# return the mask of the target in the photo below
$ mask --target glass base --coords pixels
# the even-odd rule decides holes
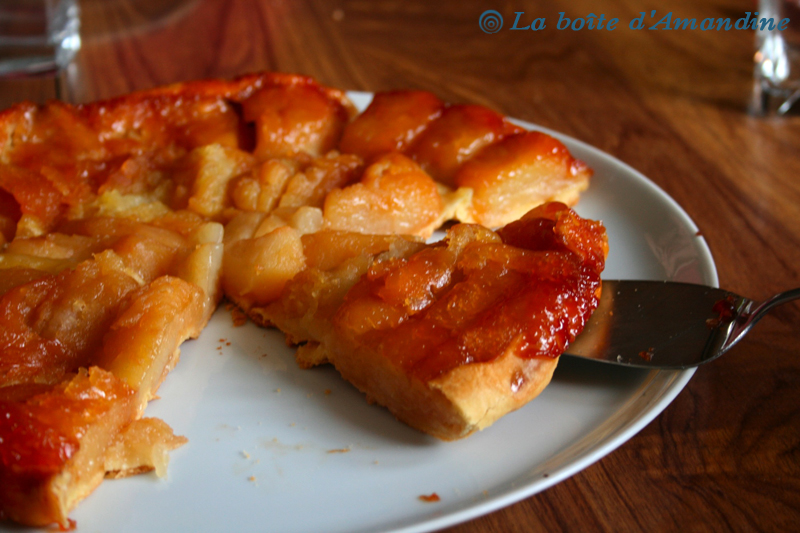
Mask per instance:
[[[764,116],[775,115],[779,116],[800,115],[800,87],[792,88],[784,88],[776,87],[767,81],[756,79],[754,83],[750,107],[750,112],[757,116]]]

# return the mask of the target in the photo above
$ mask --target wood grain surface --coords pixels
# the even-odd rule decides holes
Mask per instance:
[[[800,283],[800,117],[756,118],[747,113],[752,83],[753,31],[633,31],[626,22],[649,10],[691,18],[739,17],[757,8],[751,0],[666,0],[661,2],[564,0],[550,2],[393,0],[83,0],[83,47],[75,63],[61,77],[60,95],[74,102],[82,102],[176,81],[207,77],[228,77],[260,69],[309,74],[326,84],[347,89],[372,91],[405,87],[427,89],[452,102],[475,102],[578,138],[609,153],[642,172],[671,195],[696,222],[715,256],[722,287],[759,300]],[[582,472],[544,492],[495,513],[452,528],[453,533],[528,531],[788,531],[800,528],[800,307],[795,303],[778,308],[724,358],[702,368],[665,412],[621,448]],[[0,104],[24,98],[39,100],[55,95],[52,80],[1,82]],[[621,19],[615,31],[559,31],[554,27],[560,12],[571,18],[593,13]],[[501,11],[507,27],[492,36],[480,30],[477,19],[486,8]],[[549,26],[541,31],[510,31],[516,11],[526,18],[545,17]]]

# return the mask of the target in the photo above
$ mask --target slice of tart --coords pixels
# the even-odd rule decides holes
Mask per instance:
[[[582,219],[564,205],[550,202],[496,232],[477,225],[461,224],[450,227],[444,241],[428,244],[399,237],[364,236],[350,233],[324,232],[303,236],[298,251],[305,260],[305,269],[288,281],[273,302],[247,306],[248,313],[259,324],[277,326],[297,348],[297,360],[304,368],[331,362],[345,378],[366,394],[368,400],[384,405],[401,421],[446,441],[461,438],[485,427],[536,397],[548,384],[561,354],[580,332],[598,302],[607,245],[604,227],[598,223]]]

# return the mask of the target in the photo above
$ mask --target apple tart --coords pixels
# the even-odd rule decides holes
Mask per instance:
[[[302,76],[262,72],[234,79],[187,82],[82,105],[21,103],[0,113],[0,516],[28,525],[69,524],[68,512],[104,480],[152,470],[164,474],[169,451],[184,443],[163,421],[143,417],[145,408],[178,360],[181,343],[199,335],[224,294],[262,325],[280,327],[298,348],[297,361],[306,368],[329,361],[371,400],[387,406],[402,421],[443,439],[460,438],[486,426],[538,394],[550,379],[557,360],[596,305],[607,244],[601,224],[580,219],[569,207],[587,186],[592,172],[551,135],[524,130],[485,106],[446,104],[429,92],[405,91],[380,92],[361,114],[342,92]],[[455,221],[443,242],[426,244],[424,240],[448,221]]]

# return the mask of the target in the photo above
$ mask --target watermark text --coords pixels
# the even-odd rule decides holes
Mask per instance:
[[[652,10],[649,14],[641,11],[638,16],[628,22],[627,27],[632,30],[677,30],[726,31],[733,30],[784,31],[789,26],[790,18],[777,19],[760,17],[758,12],[745,12],[743,16],[735,20],[729,18],[714,18],[710,17],[701,19],[674,16],[672,12],[658,15],[657,10]],[[567,17],[565,12],[559,12],[558,18],[553,26],[557,30],[565,31],[598,30],[612,31],[618,28],[620,18],[610,17],[603,13],[598,15],[590,13],[584,17]],[[534,17],[517,11],[508,31],[523,30],[541,31],[549,27],[545,17]],[[487,34],[495,34],[503,29],[504,21],[502,14],[495,10],[486,10],[479,17],[479,28]]]

